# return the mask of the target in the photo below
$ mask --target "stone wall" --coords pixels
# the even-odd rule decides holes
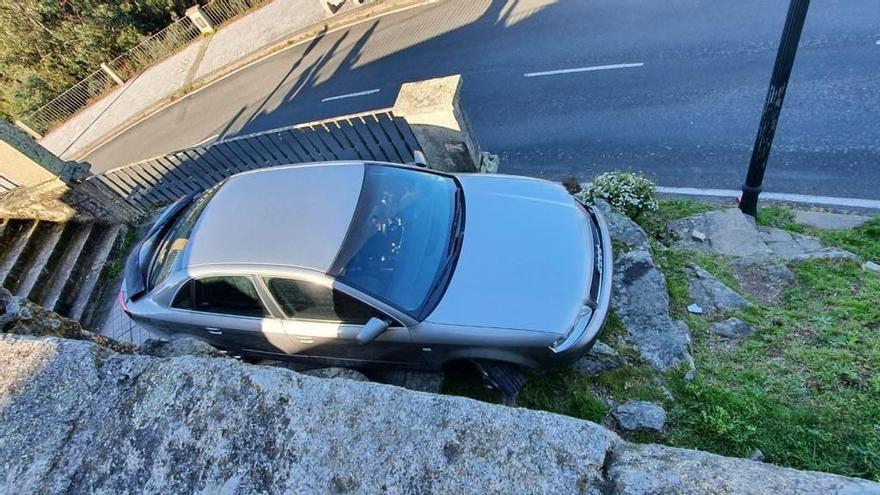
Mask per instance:
[[[65,162],[44,148],[4,119],[0,119],[0,175],[19,186],[35,186],[59,177],[65,181],[83,176],[85,169],[83,165],[71,162]]]
[[[781,468],[755,462],[654,445],[631,445],[597,424],[543,412],[493,405],[468,399],[408,391],[397,387],[337,378],[315,378],[277,367],[247,365],[230,358],[177,357],[167,358],[119,354],[90,342],[5,335],[0,337],[0,441],[1,493],[532,493],[635,494],[639,493],[790,494],[880,494],[880,485],[861,480]]]
[[[0,218],[30,219],[63,223],[69,221],[97,221],[103,223],[128,222],[136,213],[114,196],[90,184],[81,182],[88,174],[88,165],[74,162],[65,162],[4,120],[0,118],[0,184],[5,186],[0,188]]]

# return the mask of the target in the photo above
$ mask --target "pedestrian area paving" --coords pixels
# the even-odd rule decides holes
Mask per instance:
[[[122,311],[121,307],[117,299],[114,297],[112,305],[98,331],[101,335],[125,342],[130,342],[140,346],[148,339],[154,339],[158,337],[139,325]]]
[[[330,15],[319,0],[274,0],[219,29],[215,34],[200,38],[176,53],[150,67],[78,113],[43,137],[39,143],[63,159],[75,160],[107,136],[133,123],[142,114],[158,107],[176,94],[181,95],[193,83],[221,73],[230,66],[301,31],[326,20]],[[374,1],[352,2],[335,13],[337,14]]]

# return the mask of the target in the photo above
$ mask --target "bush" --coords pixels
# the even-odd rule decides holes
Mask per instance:
[[[643,211],[654,211],[659,207],[655,195],[655,186],[650,180],[639,174],[616,171],[614,172],[604,173],[595,178],[577,197],[590,204],[600,199],[606,201],[615,209],[632,218],[637,218]]]

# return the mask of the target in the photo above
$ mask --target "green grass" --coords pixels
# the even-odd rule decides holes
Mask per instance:
[[[607,393],[608,397],[618,402],[633,400],[655,402],[665,402],[666,398],[661,389],[660,384],[655,374],[648,366],[635,363],[604,372],[595,378],[595,382]]]
[[[112,260],[104,264],[101,275],[102,279],[107,280],[115,280],[122,272],[123,268],[123,264],[121,260]]]
[[[756,330],[756,334],[739,347],[723,351],[711,346],[705,334],[695,333],[694,352],[699,372],[696,380],[690,383],[674,378],[669,382],[677,401],[670,413],[672,427],[669,440],[674,445],[708,450],[727,455],[745,456],[755,448],[762,449],[770,462],[797,468],[825,471],[880,480],[880,309],[880,277],[863,271],[857,263],[812,261],[793,267],[801,285],[788,291],[778,308],[753,307],[741,314]]]
[[[655,265],[665,274],[670,301],[670,309],[673,315],[681,317],[687,314],[686,308],[689,303],[686,266],[695,260],[693,253],[680,249],[667,247],[657,242],[653,242],[651,248]]]
[[[811,229],[806,233],[817,236],[827,244],[851,251],[864,259],[880,263],[880,217],[875,217],[865,224],[854,229],[841,231],[826,231],[815,229]]]
[[[638,351],[630,346],[627,342],[627,332],[622,323],[612,309],[609,313],[604,327],[600,336],[601,341],[609,345],[619,352],[622,357],[628,359],[638,359],[639,355]]]
[[[759,226],[766,226],[779,228],[796,232],[803,232],[804,227],[796,223],[794,214],[790,209],[779,206],[767,206],[758,209],[758,213],[756,217],[756,221]]]
[[[547,411],[579,418],[596,422],[601,422],[607,413],[607,408],[604,402],[592,393],[589,378],[569,367],[560,367],[537,374],[530,374],[527,382],[517,399],[517,404],[522,407]]]
[[[137,240],[138,234],[135,228],[129,228],[126,233],[121,242],[120,251],[123,253],[128,253],[131,248],[133,247]]]
[[[588,378],[569,367],[559,367],[540,373],[529,373],[527,382],[517,398],[517,406],[547,411],[601,423],[607,412],[607,408],[602,400],[595,396],[591,391],[590,382]],[[486,388],[476,370],[462,363],[446,370],[442,387],[443,392],[450,395],[456,395],[493,403],[502,403],[502,395],[498,390]]]

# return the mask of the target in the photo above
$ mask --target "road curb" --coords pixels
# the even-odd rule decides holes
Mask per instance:
[[[68,160],[79,161],[113,139],[156,114],[209,86],[249,66],[257,63],[285,49],[293,47],[325,34],[356,25],[374,18],[421,6],[439,2],[443,0],[379,0],[369,6],[352,10],[303,29],[294,33],[285,39],[268,44],[233,62],[214,70],[144,109],[90,143],[72,155]]]

